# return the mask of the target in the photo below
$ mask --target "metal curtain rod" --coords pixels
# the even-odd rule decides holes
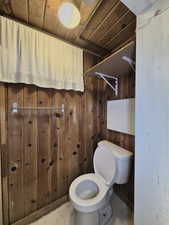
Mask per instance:
[[[19,107],[17,103],[13,103],[12,106],[11,111],[14,113],[16,113],[20,110],[54,110],[64,112],[64,104],[61,105],[61,107]]]

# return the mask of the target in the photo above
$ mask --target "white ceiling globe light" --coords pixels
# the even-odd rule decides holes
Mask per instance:
[[[67,3],[63,3],[60,7],[58,11],[58,17],[61,23],[67,28],[72,29],[78,26],[80,22],[81,18],[79,9],[72,3],[66,2]]]

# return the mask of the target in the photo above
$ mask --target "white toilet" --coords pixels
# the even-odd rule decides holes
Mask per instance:
[[[70,187],[69,192],[70,199],[76,211],[76,215],[77,220],[74,225],[105,225],[112,216],[112,208],[110,203],[110,199],[112,195],[113,191],[113,183],[122,184],[127,183],[129,176],[130,169],[131,163],[132,153],[118,146],[107,141],[102,141],[98,143],[98,146],[95,152],[93,161],[94,165],[94,173],[91,173],[80,176],[73,181]]]

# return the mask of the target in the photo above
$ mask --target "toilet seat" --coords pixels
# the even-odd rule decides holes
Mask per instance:
[[[77,210],[81,212],[93,212],[99,209],[100,208],[105,204],[106,200],[107,193],[109,189],[109,187],[105,185],[101,177],[97,175],[94,173],[90,173],[88,174],[82,175],[75,179],[72,183],[69,190],[69,195],[71,200],[73,204],[76,209]],[[80,189],[83,189],[82,192],[85,191],[84,185],[82,184],[85,184],[85,186],[90,186],[90,190],[92,186],[95,193],[93,197],[92,196],[87,199],[83,199],[80,195]],[[78,193],[79,191],[79,195]]]

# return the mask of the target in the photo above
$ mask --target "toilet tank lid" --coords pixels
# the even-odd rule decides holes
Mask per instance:
[[[133,153],[117,145],[105,140],[102,141],[101,140],[98,144],[98,148],[99,147],[104,150],[105,149],[109,149],[107,150],[112,151],[115,157],[121,160],[123,159],[127,159],[133,156]]]

